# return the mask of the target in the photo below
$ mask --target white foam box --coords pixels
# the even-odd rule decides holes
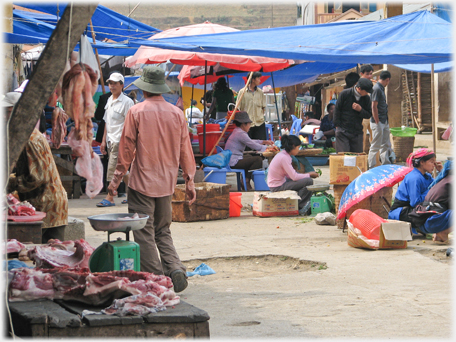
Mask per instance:
[[[253,211],[253,216],[266,217],[289,216],[295,216],[299,215],[298,201],[300,198],[296,191],[288,190],[287,191],[271,192],[254,192]]]

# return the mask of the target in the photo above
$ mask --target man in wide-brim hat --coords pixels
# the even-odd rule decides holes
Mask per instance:
[[[186,268],[180,260],[173,243],[169,226],[172,221],[172,207],[171,202],[177,180],[179,165],[182,169],[186,187],[186,192],[189,205],[193,204],[196,198],[196,194],[193,180],[196,169],[195,162],[187,126],[183,112],[175,106],[165,101],[161,94],[171,92],[165,81],[164,72],[160,67],[146,66],[141,77],[133,84],[143,91],[145,100],[133,106],[128,112],[119,146],[118,163],[112,180],[108,188],[109,193],[113,196],[117,194],[117,188],[122,178],[130,167],[130,175],[128,187],[128,208],[130,213],[141,213],[150,216],[144,229],[133,231],[135,240],[140,246],[141,270],[159,275],[163,274],[172,278],[175,292],[182,292],[187,286]]]

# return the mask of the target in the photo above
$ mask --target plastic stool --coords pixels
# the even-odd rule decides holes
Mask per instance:
[[[273,129],[272,124],[265,124],[267,140],[273,140],[271,141],[275,140],[273,138]]]

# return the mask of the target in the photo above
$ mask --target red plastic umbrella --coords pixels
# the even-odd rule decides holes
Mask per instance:
[[[351,207],[385,187],[391,187],[403,180],[406,174],[407,174],[413,170],[413,168],[392,164],[388,164],[375,167],[361,174],[349,184],[342,195],[338,212],[337,219],[341,219],[345,217],[347,212]]]
[[[141,46],[136,53],[125,61],[125,66],[132,67],[136,64],[154,64],[163,63],[169,61],[175,64],[188,65],[205,65],[206,61],[208,66],[214,65],[218,63],[227,68],[246,71],[255,71],[262,70],[266,72],[276,71],[294,64],[293,60],[262,57],[236,55],[214,54],[186,51],[170,50],[145,46]],[[207,21],[203,23],[179,27],[166,30],[156,34],[149,38],[150,40],[182,36],[188,36],[238,31],[240,30],[225,26],[211,23]]]

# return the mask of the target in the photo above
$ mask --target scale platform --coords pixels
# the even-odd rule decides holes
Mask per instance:
[[[126,218],[137,214],[122,214],[107,214],[90,216],[88,219],[94,229],[98,231],[107,231],[108,235],[108,241],[99,246],[92,254],[89,260],[89,267],[91,272],[106,272],[118,270],[127,270],[140,271],[140,246],[135,242],[129,240],[129,232],[141,229],[145,227],[149,215],[139,214],[137,218]],[[119,236],[116,241],[110,241],[110,234],[123,231],[126,235],[126,240],[122,240]]]
[[[319,213],[330,212],[332,207],[332,201],[326,196],[325,191],[329,190],[330,187],[329,184],[314,184],[316,185],[307,186],[308,190],[313,192],[311,199],[311,212],[310,216],[315,216]],[[320,192],[322,194],[316,194]]]

